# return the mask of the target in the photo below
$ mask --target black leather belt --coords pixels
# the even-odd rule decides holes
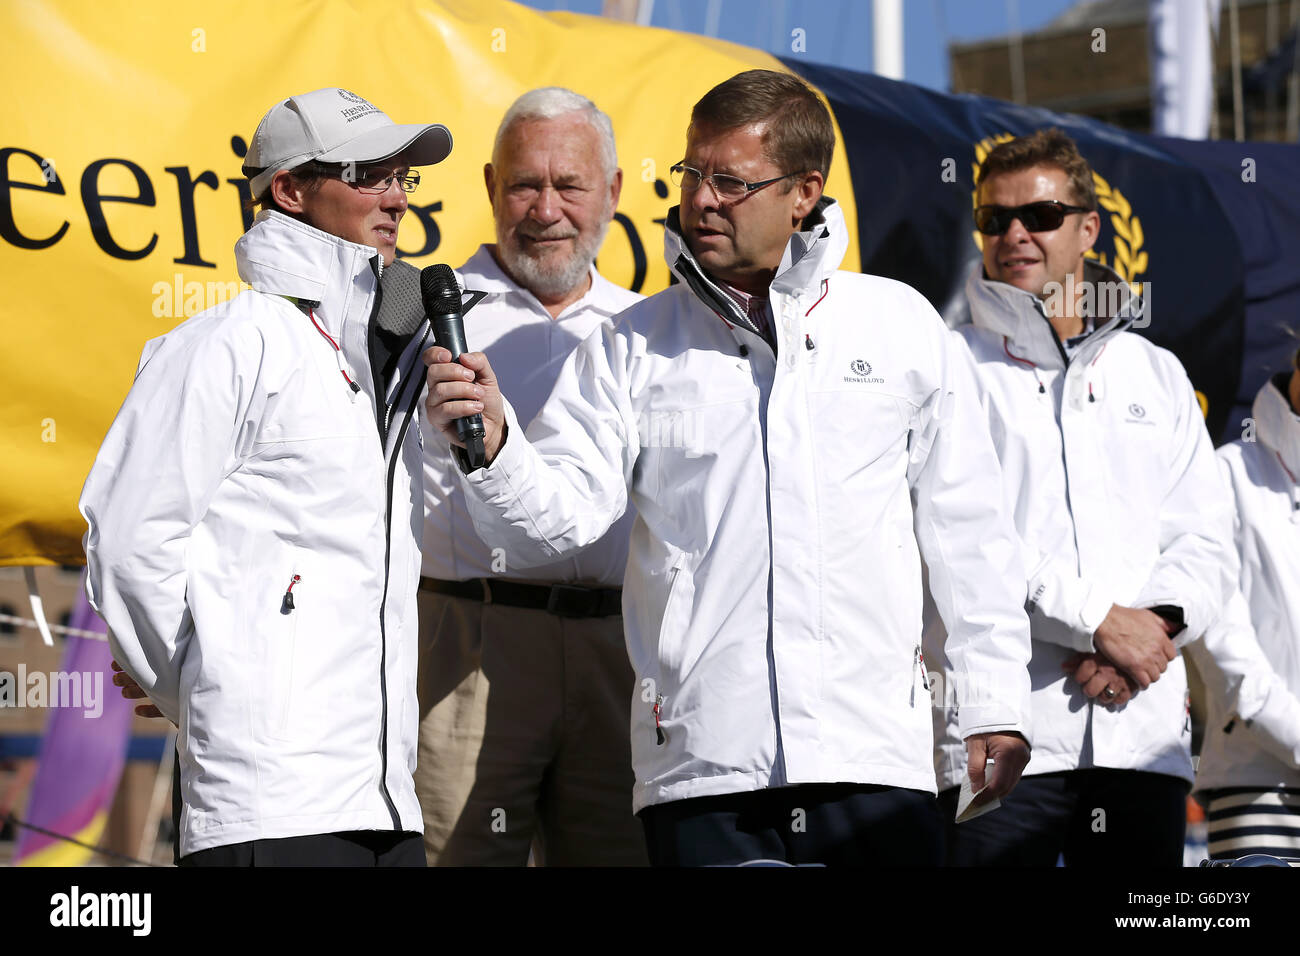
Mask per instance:
[[[488,604],[544,610],[559,617],[572,618],[590,618],[621,615],[621,589],[593,588],[562,584],[550,585],[535,585],[491,579],[474,579],[454,582],[422,577],[419,586],[420,590],[473,600]]]

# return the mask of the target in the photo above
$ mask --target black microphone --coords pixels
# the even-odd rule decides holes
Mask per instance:
[[[454,362],[467,350],[464,331],[461,292],[452,268],[445,264],[437,264],[422,269],[420,277],[421,295],[424,308],[430,320],[436,344],[450,351]],[[457,436],[465,446],[466,457],[471,471],[483,467],[486,459],[484,441],[485,429],[481,413],[455,420]]]

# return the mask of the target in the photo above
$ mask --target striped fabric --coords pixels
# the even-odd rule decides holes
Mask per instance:
[[[1208,820],[1209,854],[1212,860],[1234,859],[1251,854],[1265,854],[1293,859],[1300,858],[1300,789],[1284,789],[1262,790],[1250,788],[1224,788],[1209,793]]]
[[[723,281],[721,286],[746,312],[750,319],[770,345],[774,342],[770,314],[770,303],[768,299],[751,295]]]

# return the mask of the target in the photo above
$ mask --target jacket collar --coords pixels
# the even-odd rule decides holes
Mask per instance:
[[[373,294],[382,271],[382,260],[375,248],[342,239],[274,210],[262,210],[253,225],[235,244],[236,261],[240,278],[259,292],[289,297],[312,304],[316,321],[335,338],[339,337],[353,288],[370,298]]]
[[[973,269],[966,286],[973,325],[1005,337],[1017,357],[1027,359],[1041,367],[1064,367],[1066,362],[1064,349],[1047,317],[1043,301],[1033,294],[1008,284],[985,278],[982,261]],[[1119,303],[1114,315],[1100,323],[1075,354],[1074,361],[1085,362],[1093,360],[1111,336],[1130,327],[1145,314],[1146,303],[1111,269],[1093,260],[1085,260],[1084,280],[1095,284],[1092,288],[1105,288],[1102,283],[1116,283],[1120,288]]]
[[[1256,395],[1251,411],[1256,425],[1256,438],[1280,456],[1293,477],[1300,480],[1300,419],[1292,410],[1285,390],[1290,376],[1284,373],[1268,380]]]
[[[771,286],[771,293],[796,296],[805,292],[819,292],[821,283],[837,270],[848,248],[848,238],[841,210],[836,200],[823,196],[803,223],[803,229],[791,236]],[[718,281],[703,270],[690,251],[681,230],[678,205],[670,209],[665,222],[665,259],[670,269],[704,304],[731,324],[741,326],[761,337],[761,333],[736,300],[722,289]]]
[[[466,290],[486,292],[491,295],[509,295],[525,297],[540,310],[547,311],[531,292],[514,281],[501,267],[493,255],[489,244],[484,243],[459,270],[461,283]],[[582,298],[569,306],[560,317],[565,317],[575,311],[589,309],[611,317],[626,308],[626,292],[599,274],[593,263],[589,268],[591,286]]]

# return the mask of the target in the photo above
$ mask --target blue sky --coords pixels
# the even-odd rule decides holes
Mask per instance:
[[[790,54],[791,32],[798,27],[806,32],[806,55],[812,61],[869,72],[872,67],[871,0],[722,0],[719,37],[779,54]],[[1048,23],[1079,0],[904,0],[904,80],[941,91],[948,90],[947,42],[981,39],[1008,33],[1014,16],[1022,31],[1034,30]],[[654,0],[652,26],[703,33],[708,5],[705,0]],[[599,14],[603,0],[520,0],[534,9]]]

